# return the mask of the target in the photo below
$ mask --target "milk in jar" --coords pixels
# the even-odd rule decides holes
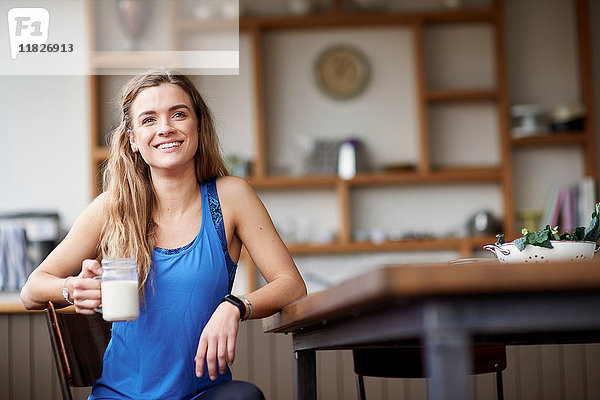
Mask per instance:
[[[108,321],[125,321],[134,320],[139,316],[138,295],[138,281],[103,280],[101,285],[102,295],[102,308],[103,318]]]
[[[136,268],[136,260],[132,258],[112,258],[102,260],[103,274],[96,278],[101,279],[101,301],[102,303],[101,310],[103,317],[106,321],[128,321],[135,320],[139,314],[138,279]]]

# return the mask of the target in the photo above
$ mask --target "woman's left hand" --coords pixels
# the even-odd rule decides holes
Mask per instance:
[[[227,364],[232,365],[235,355],[235,346],[239,325],[240,317],[240,313],[236,306],[227,302],[222,302],[214,312],[205,327],[201,335],[198,346],[196,357],[194,358],[196,375],[200,378],[204,373],[204,365],[206,360],[210,380],[215,380],[217,377],[217,368],[220,375],[226,372]]]

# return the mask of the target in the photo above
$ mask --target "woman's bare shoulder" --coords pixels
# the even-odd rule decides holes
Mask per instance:
[[[241,198],[245,198],[248,196],[255,196],[254,190],[248,182],[244,179],[238,177],[232,176],[223,176],[218,178],[216,183],[219,196],[219,198],[226,201],[230,201]]]
[[[108,197],[107,193],[102,193],[94,198],[90,204],[86,208],[82,213],[87,213],[94,217],[98,218],[103,220],[103,216],[105,213],[105,207],[107,203],[107,199]]]
[[[72,229],[87,231],[100,232],[106,218],[105,207],[107,200],[107,195],[103,193],[98,196],[81,212]]]
[[[217,179],[217,189],[220,203],[224,213],[228,214],[234,218],[238,222],[248,216],[257,212],[261,212],[265,208],[251,185],[245,180],[239,177],[225,176]]]

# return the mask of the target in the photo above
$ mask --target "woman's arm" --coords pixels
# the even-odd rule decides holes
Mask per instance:
[[[267,284],[254,292],[244,296],[252,303],[252,318],[262,318],[272,314],[306,294],[306,287],[288,250],[277,232],[265,207],[250,185],[245,180],[235,177],[224,177],[216,181],[225,221],[229,218],[234,222],[234,229],[232,241],[238,240],[245,246],[258,269],[265,279]],[[232,225],[227,223],[226,229]]]
[[[96,249],[99,242],[103,219],[102,214],[102,195],[97,198],[82,212],[65,238],[31,274],[21,292],[21,300],[26,309],[43,309],[49,300],[59,305],[68,305],[61,293],[64,281],[67,277],[81,274],[83,259],[96,258]],[[88,260],[86,268],[86,275],[90,275],[99,267],[94,263]],[[74,293],[74,279],[68,279],[67,287],[72,300]],[[89,283],[95,286],[97,282]]]
[[[217,188],[223,214],[230,253],[235,253],[235,259],[239,254],[242,245],[244,245],[268,284],[245,296],[252,304],[252,318],[261,318],[275,313],[283,307],[306,294],[306,287],[286,247],[280,238],[264,206],[254,191],[245,180],[233,177],[222,177],[217,180]],[[210,380],[217,379],[217,369],[220,374],[225,373],[227,364],[233,363],[235,355],[235,344],[241,315],[237,307],[227,302],[223,302],[217,308],[202,332],[195,359],[197,376],[203,376],[205,360]]]

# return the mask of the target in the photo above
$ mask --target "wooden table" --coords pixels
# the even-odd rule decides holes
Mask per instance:
[[[350,349],[376,344],[395,344],[418,340],[425,347],[425,363],[430,382],[429,397],[434,400],[472,399],[472,394],[468,379],[470,369],[472,344],[528,344],[597,342],[600,336],[600,261],[580,263],[502,264],[496,262],[448,265],[403,265],[383,266],[350,279],[323,291],[312,294],[284,308],[281,312],[263,320],[263,331],[292,333],[297,369],[297,400],[316,399],[316,381],[315,350]]]

